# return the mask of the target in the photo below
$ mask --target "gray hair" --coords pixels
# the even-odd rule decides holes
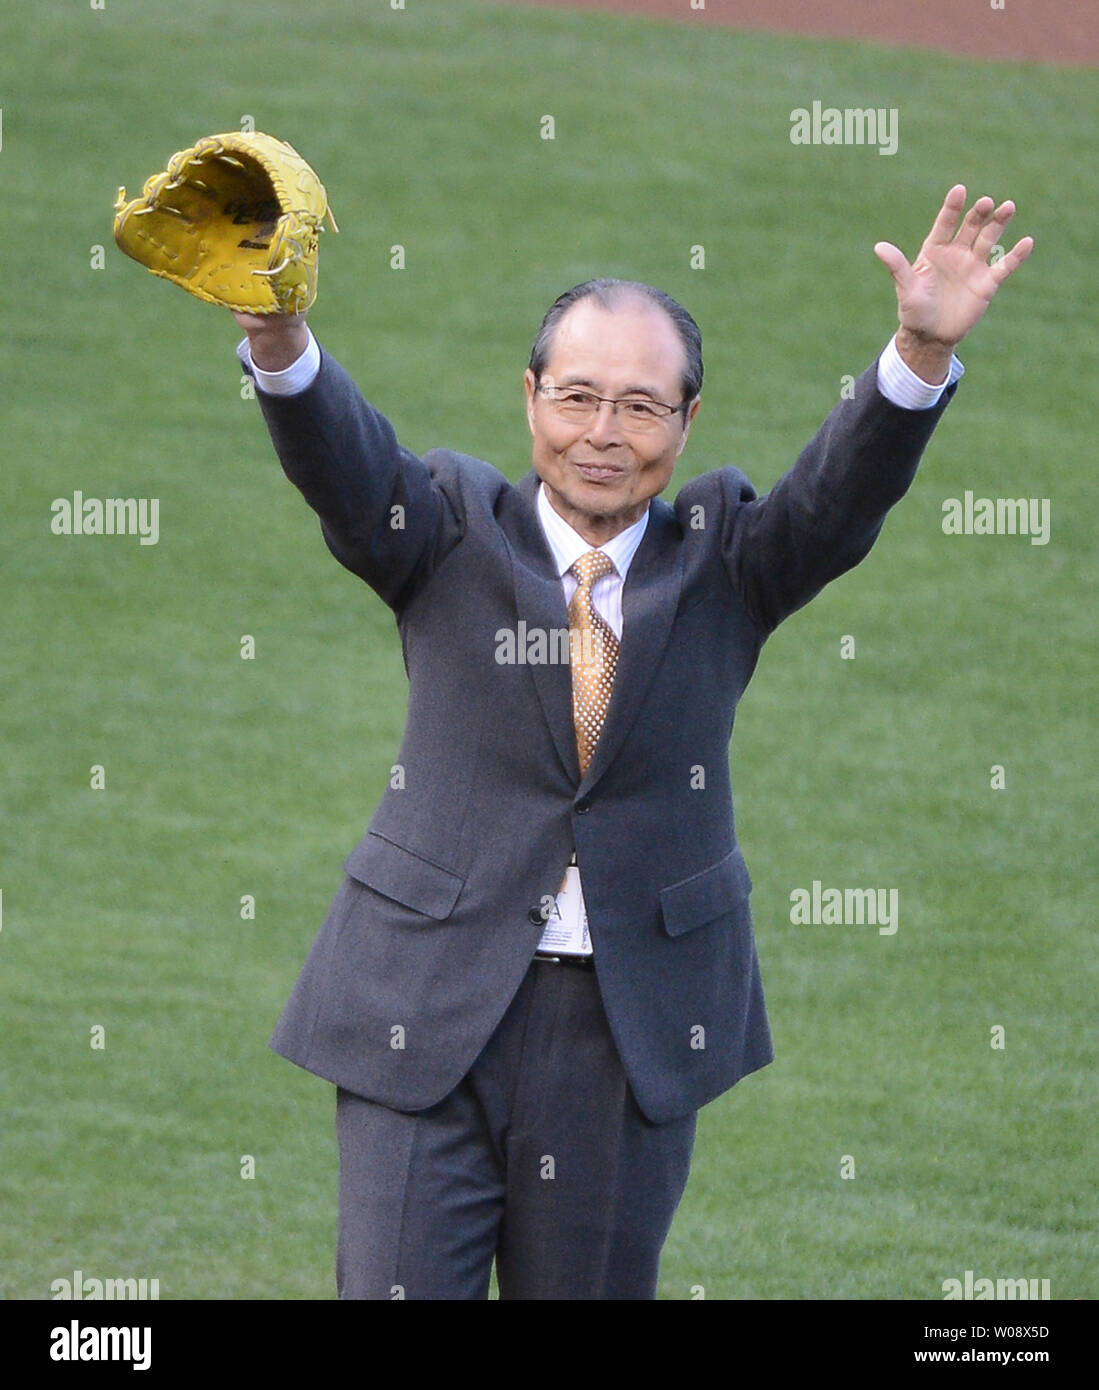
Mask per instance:
[[[642,282],[602,277],[585,281],[560,295],[544,316],[532,348],[529,365],[536,381],[540,381],[550,354],[554,334],[560,320],[573,305],[586,298],[593,298],[603,309],[614,310],[629,296],[646,299],[660,307],[670,318],[685,349],[686,365],[682,381],[682,406],[686,406],[700,393],[703,379],[702,344],[700,329],[691,314],[675,300],[662,291]]]

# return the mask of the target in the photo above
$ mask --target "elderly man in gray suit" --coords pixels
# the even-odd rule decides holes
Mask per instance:
[[[915,263],[887,242],[874,248],[896,282],[900,329],[766,497],[734,466],[696,476],[670,504],[661,500],[700,404],[702,345],[694,318],[663,293],[635,282],[591,280],[560,297],[543,320],[524,379],[534,467],[515,485],[488,463],[441,448],[416,458],[297,317],[236,315],[248,338],[239,347],[284,471],[318,515],[328,549],[394,610],[410,686],[400,785],[388,789],[359,844],[271,1041],[280,1054],[336,1084],[340,1161],[338,1285],[341,1298],[484,1299],[494,1260],[502,1299],[653,1299],[661,1249],[688,1176],[697,1109],[773,1058],[749,908],[750,878],[737,844],[727,761],[734,711],[769,633],[829,581],[863,560],[903,492],[963,369],[952,352],[1033,245],[1028,237],[991,266],[988,261],[1015,209],[982,197],[964,217],[965,187],[949,192]]]

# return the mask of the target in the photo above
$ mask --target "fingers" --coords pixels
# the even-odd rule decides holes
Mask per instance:
[[[987,258],[993,247],[999,243],[1002,234],[1015,214],[1015,203],[1009,199],[993,212],[972,243],[974,252],[983,260]]]
[[[954,244],[961,249],[969,249],[983,262],[1000,242],[1016,211],[1014,200],[1006,200],[997,207],[991,197],[983,196],[977,199],[958,228],[958,220],[965,203],[966,193],[965,186],[958,184],[949,191],[924,246]],[[1033,246],[1033,238],[1022,239],[1011,252],[996,264],[997,278],[1002,280],[1027,258]]]
[[[927,244],[947,245],[951,243],[958,225],[958,220],[965,205],[966,189],[964,185],[958,183],[950,189],[927,237]]]
[[[905,256],[895,245],[884,241],[876,243],[873,249],[875,254],[889,270],[898,287],[902,289],[906,288],[912,280],[913,274],[911,267]]]
[[[1021,239],[1012,250],[991,267],[992,272],[998,284],[1003,282],[1030,254],[1034,245],[1034,239],[1028,236]]]
[[[993,200],[986,196],[978,199],[965,217],[956,239],[957,245],[962,248],[972,248],[978,236],[986,225],[995,206]]]

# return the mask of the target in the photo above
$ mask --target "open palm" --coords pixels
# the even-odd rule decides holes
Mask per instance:
[[[964,184],[951,188],[914,262],[910,264],[901,251],[889,242],[878,242],[873,250],[891,272],[897,291],[899,324],[920,339],[954,348],[982,317],[998,288],[1030,254],[1034,238],[1024,237],[992,266],[987,262],[1015,213],[1015,204],[1009,200],[996,207],[990,197],[979,198],[958,226],[967,196]]]

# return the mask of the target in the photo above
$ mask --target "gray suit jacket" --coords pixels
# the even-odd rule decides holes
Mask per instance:
[[[527,970],[543,929],[543,904],[553,899],[574,848],[580,865],[604,1008],[634,1094],[650,1121],[667,1121],[694,1111],[773,1058],[749,907],[751,883],[735,834],[728,756],[735,709],[767,637],[780,621],[869,552],[889,508],[908,490],[925,444],[954,388],[930,411],[905,411],[881,397],[872,365],[767,497],[758,498],[743,472],[728,466],[691,480],[671,504],[657,497],[623,589],[624,628],[611,705],[591,766],[579,775],[567,664],[498,663],[500,630],[568,629],[563,591],[536,514],[534,471],[514,484],[485,462],[446,450],[411,455],[334,359],[326,354],[314,385],[294,398],[257,395],[283,468],[316,512],[331,552],[395,611],[409,682],[409,716],[397,762],[404,768],[404,787],[387,790],[358,846],[272,1038],[276,1052],[351,1091],[400,1110],[420,1110],[442,1099],[464,1075],[494,1030]]]

